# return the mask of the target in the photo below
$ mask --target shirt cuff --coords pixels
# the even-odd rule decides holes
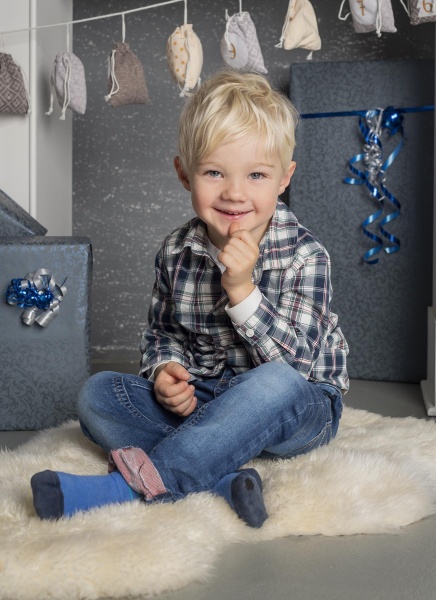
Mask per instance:
[[[154,382],[155,380],[154,374],[157,368],[160,366],[168,363],[172,361],[168,360],[167,360],[156,364],[152,367],[146,370],[145,372],[149,381]]]
[[[250,295],[241,302],[231,308],[229,303],[226,305],[225,310],[233,322],[237,325],[241,325],[247,321],[257,310],[262,300],[262,294],[257,285]]]

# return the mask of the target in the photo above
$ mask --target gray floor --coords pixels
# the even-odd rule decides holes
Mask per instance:
[[[250,546],[232,546],[218,562],[214,576],[205,584],[194,584],[180,591],[160,596],[158,600],[259,600],[266,597],[270,600],[436,600],[436,515],[410,526],[400,535],[364,535],[329,538],[320,536],[310,537],[292,537]],[[410,416],[427,418],[419,385],[358,381],[352,381],[346,403],[351,406],[394,417]],[[34,432],[0,432],[0,447],[13,448],[30,438]]]

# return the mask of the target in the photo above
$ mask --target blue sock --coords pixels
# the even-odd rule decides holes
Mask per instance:
[[[64,516],[70,516],[79,511],[85,511],[95,507],[103,506],[108,504],[128,502],[143,497],[127,485],[120,473],[116,472],[101,476],[86,476],[74,475],[46,470],[35,474],[31,479],[34,505],[37,515],[42,519],[56,520]]]
[[[231,507],[244,522],[251,527],[256,528],[260,528],[268,517],[265,507],[263,499],[261,478],[255,469],[249,468],[230,473],[221,479],[212,491],[225,498]]]

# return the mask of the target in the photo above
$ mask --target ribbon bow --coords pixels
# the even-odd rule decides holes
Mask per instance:
[[[396,252],[400,249],[400,240],[386,230],[385,226],[400,216],[401,204],[386,187],[386,171],[398,155],[404,144],[402,117],[399,111],[390,106],[385,109],[375,109],[367,111],[365,115],[359,117],[359,127],[364,138],[363,152],[353,157],[349,162],[349,168],[358,178],[348,177],[344,179],[345,184],[364,185],[368,188],[371,197],[378,201],[379,208],[362,222],[363,233],[377,244],[365,253],[363,258],[369,264],[376,264],[379,260],[373,256],[383,249],[388,254]],[[394,205],[395,209],[383,218],[379,224],[379,230],[382,236],[391,242],[391,245],[384,247],[382,238],[366,228],[384,214],[384,200],[388,200]],[[381,138],[384,131],[392,138],[398,133],[402,137],[387,159],[383,161],[383,150]],[[366,171],[358,170],[354,165],[362,161]]]
[[[59,286],[56,282],[54,277],[50,271],[41,267],[34,273],[29,273],[23,278],[12,279],[11,283],[8,287],[6,293],[6,299],[9,305],[15,305],[26,309],[22,314],[22,320],[27,325],[33,325],[34,322],[45,328],[57,315],[59,311],[59,305],[68,291],[64,284],[66,280]]]

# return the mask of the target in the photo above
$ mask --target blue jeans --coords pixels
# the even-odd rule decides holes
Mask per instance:
[[[193,380],[198,401],[195,411],[187,417],[181,417],[164,409],[155,399],[152,382],[139,376],[110,372],[97,373],[88,380],[80,395],[78,410],[81,426],[85,435],[107,451],[130,446],[138,447],[145,451],[158,471],[168,492],[168,499],[176,500],[190,493],[211,490],[222,477],[236,470],[255,457],[276,458],[293,457],[328,443],[336,434],[342,410],[342,396],[339,390],[328,384],[309,382],[289,365],[271,361],[236,376],[231,369],[226,369],[220,379]]]

